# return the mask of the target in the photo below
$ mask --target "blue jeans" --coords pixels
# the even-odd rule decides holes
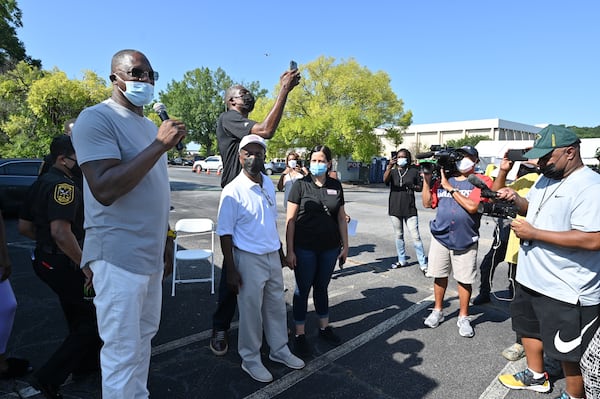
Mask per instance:
[[[297,260],[297,264],[294,270],[296,284],[296,288],[293,299],[293,311],[294,321],[296,325],[304,325],[306,318],[308,298],[311,287],[313,288],[313,297],[315,310],[319,318],[328,318],[328,287],[340,250],[339,248],[318,251],[305,249],[296,247],[295,252]]]
[[[406,218],[399,218],[395,216],[390,216],[396,237],[395,241],[397,250],[398,262],[406,262],[407,258],[405,249],[404,234],[404,222],[413,241],[415,250],[420,267],[423,269],[427,268],[427,260],[425,255],[424,248],[420,235],[418,225],[418,217],[414,216]]]

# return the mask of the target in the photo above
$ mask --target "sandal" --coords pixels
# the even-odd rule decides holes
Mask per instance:
[[[7,358],[6,361],[8,367],[6,371],[0,373],[0,379],[9,379],[14,378],[21,377],[32,371],[33,369],[28,360],[24,359],[14,358]]]

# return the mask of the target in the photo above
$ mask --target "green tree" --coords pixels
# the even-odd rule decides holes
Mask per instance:
[[[412,111],[404,112],[402,99],[398,99],[391,89],[389,76],[381,71],[374,73],[361,66],[353,59],[336,63],[334,58],[321,57],[316,60],[300,67],[302,72],[301,84],[290,93],[282,120],[274,137],[269,144],[269,156],[281,157],[291,148],[311,148],[319,144],[324,144],[330,147],[336,155],[352,156],[355,160],[368,161],[381,151],[381,142],[373,132],[375,128],[384,125],[397,127],[403,129],[409,126],[412,121]],[[264,117],[274,102],[274,97],[264,101],[258,101],[254,116]]]
[[[24,61],[29,64],[36,67],[41,68],[41,62],[32,58],[26,54],[25,45],[17,38],[16,29],[22,27],[22,11],[18,8],[16,0],[0,0],[0,74],[13,68],[19,61]]]
[[[77,116],[84,108],[95,104],[105,99],[110,95],[111,89],[107,86],[105,81],[92,72],[85,72],[83,80],[69,80],[65,73],[56,69],[52,71],[41,71],[22,62],[13,70],[0,76],[0,99],[12,110],[0,123],[0,130],[3,134],[0,152],[6,157],[10,156],[19,157],[41,157],[47,153],[52,138],[62,133],[65,121]]]
[[[403,142],[403,135],[406,129],[404,128],[392,127],[384,129],[386,132],[385,137],[393,143],[395,148],[397,149]]]
[[[580,127],[570,126],[569,128],[573,130],[577,135],[580,138],[596,138],[600,137],[600,126],[592,127]]]
[[[475,146],[482,140],[487,140],[491,139],[487,136],[481,135],[477,135],[473,136],[469,136],[454,140],[448,140],[446,144],[445,145],[449,147],[458,148],[469,145],[471,146]]]
[[[216,144],[216,123],[220,114],[225,111],[224,94],[226,89],[236,83],[220,68],[213,72],[207,68],[198,68],[185,73],[181,81],[172,81],[167,86],[166,90],[159,93],[160,101],[164,103],[168,110],[170,116],[181,120],[185,123],[188,130],[188,134],[185,141],[188,142],[193,141],[199,143],[202,147],[202,152],[210,156],[218,151]],[[244,86],[258,96],[264,95],[264,91],[260,89],[256,81]]]

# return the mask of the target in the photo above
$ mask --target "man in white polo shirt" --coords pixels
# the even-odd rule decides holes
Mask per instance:
[[[277,210],[274,185],[268,177],[261,172],[265,158],[266,146],[264,139],[258,135],[250,134],[242,138],[239,147],[239,160],[244,169],[223,189],[220,200],[217,229],[224,258],[223,265],[226,270],[228,287],[238,295],[239,313],[239,326],[238,351],[242,359],[242,369],[257,381],[267,383],[273,381],[273,376],[263,365],[260,352],[263,330],[270,348],[269,358],[273,361],[281,363],[293,369],[302,369],[305,365],[303,361],[292,354],[287,344],[288,340],[282,270],[285,260],[276,226]]]

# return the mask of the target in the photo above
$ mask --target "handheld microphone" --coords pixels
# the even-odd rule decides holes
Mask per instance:
[[[163,121],[170,119],[168,115],[166,110],[166,106],[162,103],[158,102],[153,105],[153,109],[158,115],[162,122]],[[183,144],[180,139],[175,148],[179,151],[183,150]]]
[[[487,198],[494,198],[498,196],[498,193],[492,190],[486,185],[484,181],[483,181],[474,174],[470,174],[468,177],[468,181],[476,187],[481,189],[482,193],[481,196]]]

